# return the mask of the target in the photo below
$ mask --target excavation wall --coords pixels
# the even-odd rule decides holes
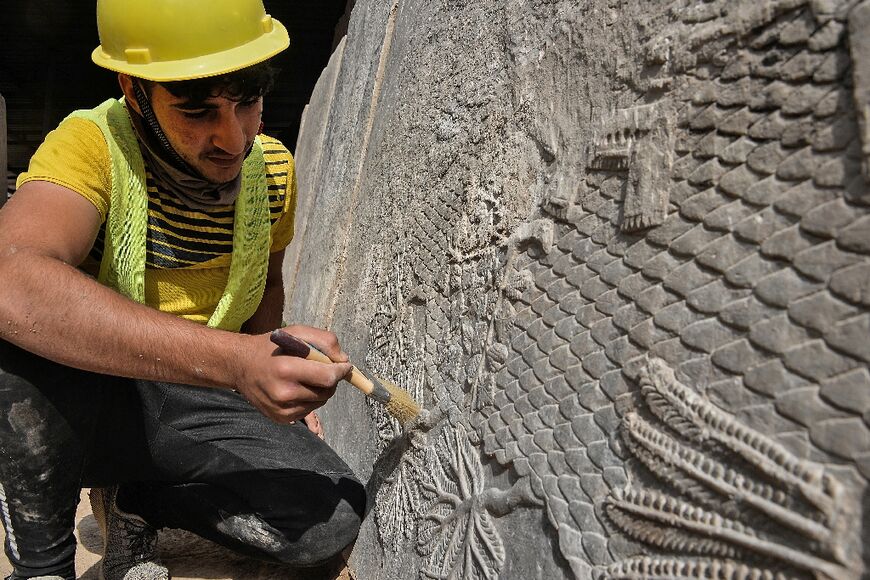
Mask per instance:
[[[324,72],[304,117],[297,153],[299,200],[296,238],[285,263],[288,320],[333,328],[354,361],[408,390],[426,409],[419,419],[404,427],[353,388],[342,388],[323,411],[329,441],[368,484],[372,506],[351,562],[361,578],[843,578],[867,577],[870,455],[870,0],[546,0],[358,0],[346,36]]]

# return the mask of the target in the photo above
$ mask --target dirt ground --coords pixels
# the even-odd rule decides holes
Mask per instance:
[[[212,543],[180,530],[165,530],[160,533],[159,548],[162,559],[169,568],[173,578],[179,580],[309,580],[309,576],[279,566],[266,564],[238,556]],[[76,521],[76,533],[78,540],[76,567],[78,577],[82,580],[97,580],[102,549],[102,540],[98,526],[91,512],[86,490],[82,491]],[[11,567],[4,555],[0,560],[0,577],[4,577],[11,573]],[[357,580],[346,568],[335,580]],[[0,525],[0,541],[5,542],[5,535]]]

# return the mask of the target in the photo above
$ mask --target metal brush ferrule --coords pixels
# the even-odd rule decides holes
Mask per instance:
[[[369,374],[368,378],[373,382],[374,388],[369,396],[379,402],[385,405],[390,402],[391,398],[391,394],[377,379],[373,379]]]

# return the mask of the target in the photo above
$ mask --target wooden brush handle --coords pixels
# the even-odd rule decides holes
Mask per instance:
[[[270,336],[271,341],[281,348],[285,353],[294,356],[323,363],[334,363],[331,359],[315,347],[287,333],[280,329],[275,329]],[[344,379],[349,381],[352,385],[367,395],[371,395],[375,387],[374,383],[365,376],[353,365],[351,371]]]
[[[374,389],[374,383],[364,375],[353,365],[350,374],[345,377],[351,384],[369,396]],[[325,363],[332,363],[334,362],[318,349],[312,346],[309,353],[305,358],[309,360]]]

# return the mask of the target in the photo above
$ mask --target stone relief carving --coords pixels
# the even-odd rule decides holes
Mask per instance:
[[[410,390],[432,414],[404,433],[378,406],[368,406],[382,457],[374,509],[378,540],[394,561],[414,555],[423,578],[507,578],[514,549],[506,523],[521,506],[540,506],[547,534],[554,538],[565,578],[859,578],[866,574],[866,497],[870,468],[870,203],[866,178],[868,81],[866,71],[868,0],[676,0],[662,4],[627,0],[615,3],[520,3],[525,18],[507,22],[516,85],[512,105],[526,143],[516,136],[510,115],[495,114],[469,84],[441,72],[454,93],[426,111],[428,126],[436,127],[436,143],[406,175],[383,162],[374,182],[414,186],[384,211],[393,227],[381,237],[361,287],[376,297],[374,312],[353,322],[370,328],[366,364]],[[549,82],[586,100],[552,104],[533,91]],[[537,205],[517,223],[517,182],[529,188]],[[457,27],[471,4],[450,3],[442,8]],[[396,38],[410,17],[399,1]],[[417,109],[401,108],[403,119],[419,122]],[[530,169],[517,160],[523,153],[536,160]],[[506,144],[493,153],[490,141]]]
[[[419,540],[419,550],[426,557],[421,574],[428,578],[497,578],[505,559],[504,545],[488,510],[498,490],[486,490],[484,476],[479,457],[471,446],[464,429],[460,427],[451,434],[443,430],[441,444],[430,455],[430,470],[434,476],[430,484],[425,477],[420,483],[429,497]]]
[[[591,161],[587,170],[628,173],[621,225],[622,231],[635,231],[661,224],[665,217],[668,205],[673,142],[673,119],[666,102],[619,110],[603,120],[601,128],[596,133],[594,152],[590,155]]]
[[[665,491],[632,484],[624,490],[613,490],[607,501],[607,514],[627,535],[675,555],[669,560],[657,560],[658,567],[666,564],[672,570],[727,569],[733,578],[770,577],[799,577],[805,572],[816,578],[860,578],[861,565],[853,550],[861,539],[853,537],[860,526],[856,508],[841,483],[827,473],[822,465],[800,459],[773,440],[722,411],[675,379],[672,368],[657,358],[642,367],[638,381],[647,406],[657,420],[656,425],[633,410],[623,415],[623,437],[630,452],[665,486]],[[649,578],[653,571],[647,556],[617,563],[608,568],[607,577]],[[752,558],[770,561],[768,565],[751,562]]]
[[[428,470],[421,464],[419,451],[422,446],[418,440],[413,440],[411,448],[405,450],[396,466],[377,492],[375,516],[378,520],[378,529],[384,545],[395,553],[411,544],[417,537],[417,525],[421,515],[420,508],[422,501],[420,481],[428,476]]]
[[[867,213],[862,185],[855,185],[856,119],[846,96],[844,26],[849,6],[820,3],[673,2],[671,9],[679,18],[646,44],[647,58],[634,77],[626,72],[626,84],[652,102],[600,115],[577,199],[557,214],[544,207],[554,224],[552,248],[539,254],[519,248],[509,264],[504,296],[512,323],[506,331],[493,408],[483,410],[484,451],[534,481],[576,578],[598,570],[616,578],[687,577],[861,577],[860,538],[852,536],[861,524],[844,513],[858,509],[835,492],[845,486],[816,463],[797,458],[810,454],[835,465],[845,459],[868,478],[866,402],[850,401],[851,412],[834,402],[827,384],[870,387],[857,329],[865,324],[862,298],[840,286],[846,277],[856,283],[867,264],[867,250],[846,242],[831,226],[834,213],[852,228],[860,227]],[[681,429],[672,437],[640,416],[619,411],[640,388],[625,370],[648,355],[664,360],[711,399],[704,407],[729,419],[719,428],[744,435],[751,444],[778,450],[753,461],[719,441],[724,457],[692,451],[691,440]],[[625,454],[649,461],[663,490],[626,488]],[[694,559],[645,555],[649,551],[671,553],[694,549]],[[773,526],[734,512],[738,504],[777,524]],[[789,470],[812,465],[811,484]],[[630,435],[619,445],[612,436],[620,423]],[[832,337],[835,326],[852,336],[855,342]],[[674,457],[682,457],[691,475],[676,470]],[[648,547],[626,543],[619,531]],[[833,436],[854,433],[848,444]],[[689,503],[668,494],[689,494]],[[741,496],[729,506],[723,496]]]

